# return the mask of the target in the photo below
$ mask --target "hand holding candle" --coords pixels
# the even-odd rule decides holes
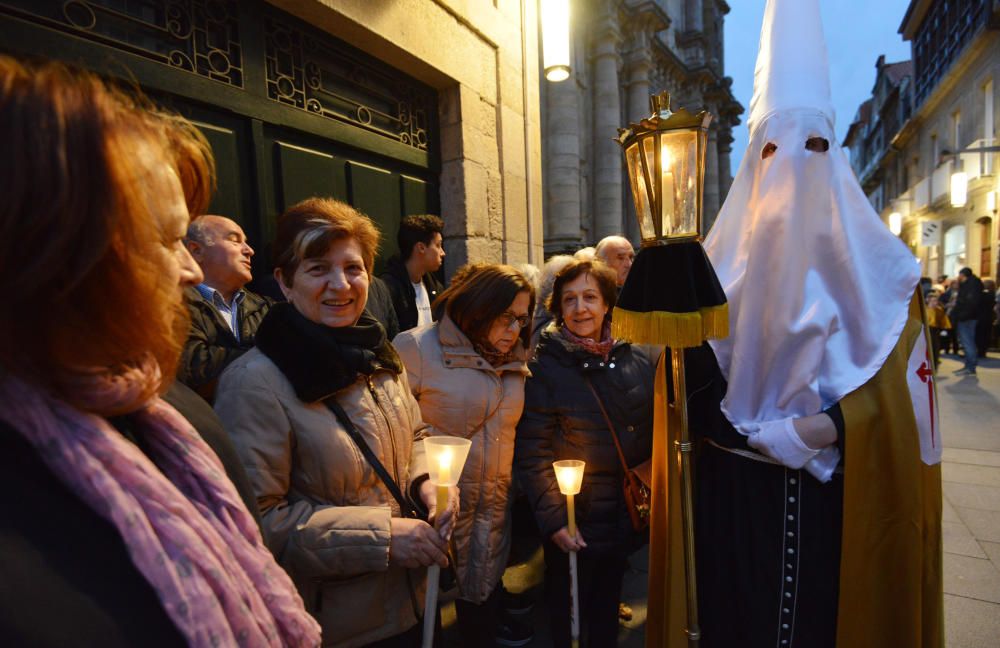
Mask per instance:
[[[435,506],[433,510],[435,526],[441,532],[446,531],[441,526],[448,525],[447,531],[450,535],[450,526],[453,520],[447,513],[453,490],[457,499],[457,483],[471,447],[471,440],[446,436],[434,436],[423,439],[429,470],[429,481],[435,489]],[[422,647],[429,648],[433,645],[434,622],[437,617],[437,603],[440,574],[440,567],[434,565],[428,568],[427,576],[428,580],[426,596]]]
[[[578,535],[576,525],[574,496],[581,491],[585,462],[578,460],[562,460],[553,463],[557,481],[561,493],[567,496],[567,529],[570,540],[575,543]],[[577,559],[576,550],[572,549],[569,553],[571,612],[571,634],[573,648],[577,648],[579,644],[579,615]],[[558,543],[557,537],[564,532],[560,531],[553,536],[553,540]],[[565,548],[572,545],[567,544],[561,548]]]

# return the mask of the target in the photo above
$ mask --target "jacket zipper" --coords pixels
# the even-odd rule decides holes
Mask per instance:
[[[392,428],[388,416],[385,411],[379,398],[373,381],[370,375],[364,377],[373,400],[385,423],[392,451],[392,471],[394,479],[402,491],[402,486],[397,469],[397,451],[394,437],[392,433]],[[400,515],[405,514],[401,510]]]

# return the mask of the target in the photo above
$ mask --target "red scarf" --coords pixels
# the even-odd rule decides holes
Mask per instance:
[[[614,345],[614,340],[611,336],[611,323],[610,318],[605,317],[601,330],[601,337],[600,341],[596,341],[590,338],[580,337],[574,334],[563,324],[560,330],[563,337],[572,344],[581,348],[588,353],[599,356],[606,362]]]

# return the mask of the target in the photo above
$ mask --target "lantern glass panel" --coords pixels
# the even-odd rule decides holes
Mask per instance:
[[[639,155],[639,143],[633,143],[626,151],[627,166],[631,188],[637,212],[642,239],[653,239],[656,235],[653,223],[652,210],[642,165]],[[652,173],[652,165],[649,172]]]
[[[658,137],[661,166],[659,185],[664,198],[661,207],[662,236],[667,237],[683,237],[698,235],[698,204],[700,192],[698,186],[698,170],[697,131],[678,131],[661,132]]]

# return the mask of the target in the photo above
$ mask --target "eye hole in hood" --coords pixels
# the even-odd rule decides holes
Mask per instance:
[[[768,142],[763,148],[761,154],[761,159],[766,159],[772,156],[777,150],[777,145],[772,142]]]
[[[825,138],[813,136],[807,139],[805,146],[806,149],[814,152],[827,152],[829,149],[829,141]]]

